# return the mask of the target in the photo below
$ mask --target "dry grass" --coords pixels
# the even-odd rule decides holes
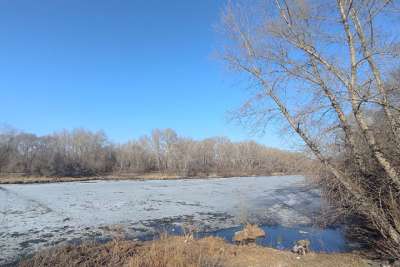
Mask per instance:
[[[40,267],[44,266],[53,267],[81,266],[85,267],[94,266],[121,266],[126,265],[130,258],[137,253],[138,243],[127,241],[112,241],[105,244],[88,243],[77,246],[73,246],[69,245],[65,246],[58,246],[51,249],[41,251],[33,256],[32,258],[22,261],[18,266],[25,267]]]
[[[355,266],[369,266],[367,261],[354,254],[330,254],[312,253],[299,257],[291,252],[262,247],[254,245],[246,246],[236,246],[225,242],[221,239],[212,237],[194,240],[188,236],[170,237],[164,236],[159,240],[151,242],[139,243],[127,241],[113,241],[106,244],[87,244],[74,247],[70,246],[64,246],[40,252],[30,259],[21,262],[20,266],[27,267],[52,266],[60,267],[73,266],[117,266],[140,267],[219,267],[269,266],[305,266],[310,267],[317,266],[336,267]]]
[[[165,180],[188,179],[186,178],[195,179],[220,178],[239,177],[245,177],[256,176],[243,173],[239,174],[223,175],[210,174],[208,175],[184,176],[172,174],[156,172],[152,172],[150,173],[139,174],[131,173],[121,173],[96,176],[70,177],[55,177],[37,176],[15,175],[8,175],[0,174],[0,184],[22,184],[45,183],[70,182],[82,181],[101,180]]]
[[[98,177],[45,177],[39,176],[41,177],[33,176],[1,176],[0,179],[0,184],[22,184],[43,183],[49,183],[66,182],[83,181],[96,180],[100,178]]]
[[[130,260],[128,266],[133,267],[198,267],[196,266],[213,267],[224,266],[225,257],[224,250],[224,243],[222,240],[214,238],[206,238],[199,240],[193,240],[187,237],[162,237],[161,239],[141,248],[138,254],[134,255]]]
[[[240,244],[244,244],[248,242],[249,241],[254,241],[257,239],[255,238],[263,237],[266,235],[264,231],[256,225],[247,223],[244,228],[240,231],[235,233],[234,238],[233,238],[236,243]]]
[[[177,179],[181,179],[185,177],[174,175],[165,174],[159,173],[147,173],[145,174],[115,174],[98,176],[82,177],[53,177],[35,176],[13,175],[0,175],[0,184],[18,184],[41,183],[69,182],[81,181],[100,180],[156,180]]]

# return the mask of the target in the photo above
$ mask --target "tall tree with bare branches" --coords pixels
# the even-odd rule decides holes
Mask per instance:
[[[255,127],[263,127],[272,120],[280,119],[292,132],[296,133],[320,161],[335,182],[335,186],[346,192],[352,201],[348,209],[354,209],[373,225],[380,237],[379,242],[384,242],[383,253],[400,258],[400,160],[392,155],[400,153],[400,119],[398,106],[392,101],[393,95],[388,88],[387,82],[391,72],[399,67],[399,15],[396,1],[372,0],[268,0],[263,1],[233,1],[229,3],[222,17],[222,31],[225,42],[221,54],[230,67],[249,76],[256,93],[237,113],[237,117]],[[385,123],[387,138],[381,138],[376,127],[376,117],[377,113]],[[391,149],[385,149],[390,139]],[[399,87],[394,86],[391,90],[397,92]],[[342,160],[341,155],[346,155],[346,161]]]

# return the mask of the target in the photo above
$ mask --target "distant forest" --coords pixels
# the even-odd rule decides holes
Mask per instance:
[[[180,136],[172,129],[153,130],[151,134],[123,144],[112,143],[102,131],[94,132],[84,129],[66,130],[44,136],[8,129],[3,129],[0,133],[0,172],[3,176],[15,173],[26,175],[45,176],[90,176],[106,174],[141,174],[153,172],[186,176],[205,176],[214,175],[218,176],[241,175],[268,175],[276,173],[293,174],[302,172],[310,163],[304,154],[274,149],[251,141],[241,142],[233,142],[224,137],[217,137],[205,139],[200,141]]]

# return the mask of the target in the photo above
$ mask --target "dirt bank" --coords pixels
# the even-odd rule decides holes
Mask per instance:
[[[312,253],[303,256],[299,256],[288,251],[284,251],[252,245],[246,246],[238,246],[226,243],[222,239],[211,237],[195,240],[187,236],[178,237],[164,237],[157,241],[144,242],[122,241],[114,241],[104,244],[87,244],[76,246],[61,246],[39,252],[31,258],[21,262],[19,266],[26,267],[53,266],[105,266],[154,267],[177,267],[190,266],[194,267],[207,266],[234,266],[238,267],[245,266],[305,266],[309,267],[318,266],[336,266],[340,267],[351,266],[370,266],[371,262],[355,254],[334,254]]]
[[[243,174],[217,175],[213,174],[209,175],[188,176],[184,176],[171,174],[167,174],[155,172],[156,173],[134,174],[114,174],[97,176],[83,177],[54,177],[36,176],[14,175],[0,175],[0,184],[22,184],[45,183],[72,182],[82,181],[103,180],[162,180],[189,179],[221,178],[238,177],[249,177],[253,175]],[[290,175],[292,174],[275,173],[270,175],[274,176]]]

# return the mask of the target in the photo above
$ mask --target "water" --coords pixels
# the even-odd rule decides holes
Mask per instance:
[[[69,242],[79,240],[108,238],[122,232],[126,238],[151,238],[163,228],[177,229],[182,225],[194,225],[200,234],[221,236],[229,240],[244,220],[266,226],[267,238],[258,240],[259,244],[289,249],[295,240],[307,238],[311,239],[313,248],[318,251],[346,251],[345,242],[341,231],[332,229],[321,230],[313,229],[303,225],[311,225],[320,208],[321,203],[319,191],[305,186],[303,176],[276,176],[274,177],[249,177],[218,179],[200,179],[137,181],[101,181],[19,185],[0,185],[0,265],[11,261],[21,256],[65,241]],[[299,230],[309,233],[301,234]]]
[[[341,228],[332,228],[324,229],[309,227],[295,227],[291,228],[282,226],[274,226],[264,225],[260,227],[266,232],[266,237],[257,239],[256,243],[263,246],[273,247],[279,249],[291,250],[295,241],[303,239],[308,239],[311,243],[310,247],[312,251],[321,252],[327,252],[331,253],[336,252],[345,252],[350,250],[346,243],[343,232]],[[230,242],[231,242],[235,232],[241,229],[241,227],[234,227],[232,228],[224,229],[213,232],[212,235],[220,237]]]
[[[283,250],[291,250],[295,242],[299,240],[306,239],[310,241],[311,243],[310,247],[312,251],[329,253],[346,252],[350,251],[355,244],[348,244],[342,227],[322,228],[307,226],[298,226],[288,227],[277,225],[261,225],[260,227],[265,231],[266,236],[261,238],[257,238],[256,242],[258,245],[276,248]],[[235,232],[242,230],[244,226],[236,226],[234,227],[226,228],[208,232],[199,232],[194,234],[195,238],[200,238],[210,236],[219,237],[230,243],[234,243],[233,239]],[[171,235],[183,235],[185,232],[181,226],[175,226],[160,226],[160,232],[165,232]],[[144,236],[141,240],[150,240],[154,239],[154,236]]]

